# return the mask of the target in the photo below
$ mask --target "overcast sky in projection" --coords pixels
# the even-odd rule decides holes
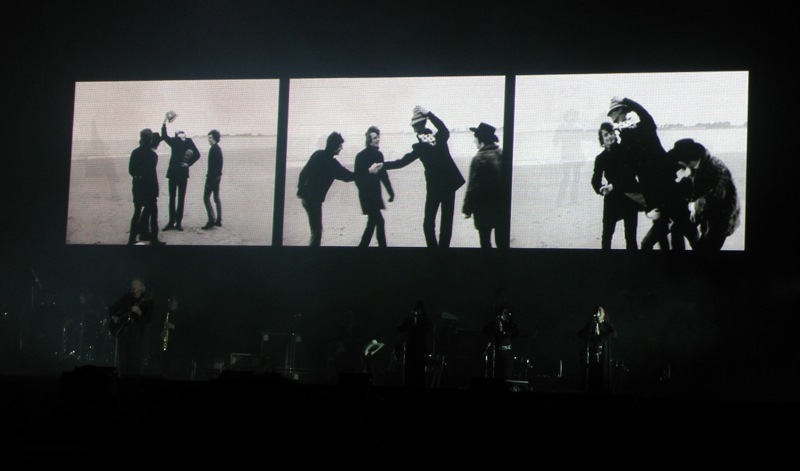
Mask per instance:
[[[263,80],[231,80],[80,82],[76,83],[73,129],[74,139],[89,139],[94,131],[91,127],[96,126],[98,137],[103,140],[132,138],[137,141],[139,131],[146,126],[159,131],[166,112],[173,109],[179,117],[167,127],[170,134],[182,129],[190,136],[204,136],[213,128],[225,135],[244,134],[276,135],[277,129],[278,79]]]
[[[501,127],[503,122],[505,80],[504,76],[479,76],[475,77],[418,77],[382,78],[293,79],[290,83],[289,122],[289,135],[293,136],[301,133],[313,136],[326,135],[335,130],[345,135],[356,135],[362,137],[369,125],[377,125],[383,133],[411,132],[410,123],[414,106],[420,105],[433,112],[443,120],[450,130],[464,130],[477,125],[482,121]]]
[[[729,122],[734,125],[742,125],[747,122],[748,110],[748,85],[749,75],[747,71],[714,72],[558,75],[517,76],[516,84],[515,129],[519,131],[543,131],[556,129],[566,111],[575,111],[575,122],[583,128],[594,129],[605,119],[611,98],[615,96],[626,97],[638,102],[648,110],[658,125],[679,124],[689,126],[699,123]]]
[[[724,122],[740,125],[748,120],[748,73],[744,71],[715,72],[557,75],[517,76],[515,118],[517,131],[552,130],[558,127],[566,111],[574,110],[577,126],[593,129],[605,118],[611,96],[627,96],[641,103],[654,117],[658,125]],[[293,79],[290,83],[290,135],[325,136],[335,129],[346,135],[361,136],[368,125],[378,125],[384,133],[407,132],[413,106],[419,104],[437,113],[451,130],[464,130],[482,121],[501,127],[503,122],[504,76],[483,77],[432,77]],[[218,129],[224,134],[275,134],[277,127],[278,79],[263,80],[76,82],[73,128],[73,138],[126,139],[145,127],[159,128],[167,110],[178,112],[178,119],[168,126],[170,133],[183,129],[191,136],[203,136],[211,129]]]

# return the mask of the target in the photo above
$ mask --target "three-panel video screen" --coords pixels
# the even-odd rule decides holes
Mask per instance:
[[[66,243],[79,245],[258,246],[510,248],[514,249],[745,250],[748,71],[705,72],[481,76],[76,82],[75,87]]]

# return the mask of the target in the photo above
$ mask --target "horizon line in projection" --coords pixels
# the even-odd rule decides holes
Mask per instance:
[[[238,246],[272,246],[274,217],[282,217],[281,245],[305,246],[309,239],[308,219],[297,195],[297,173],[332,131],[340,132],[346,141],[337,159],[352,172],[356,154],[365,148],[365,132],[370,125],[381,129],[380,149],[386,161],[400,159],[417,140],[410,125],[413,106],[420,105],[435,113],[451,132],[448,146],[460,173],[469,181],[470,164],[477,151],[470,128],[484,121],[496,127],[501,149],[505,138],[513,141],[513,153],[503,157],[511,168],[511,247],[515,249],[600,249],[603,203],[590,184],[594,159],[601,150],[596,131],[606,115],[611,97],[626,96],[642,104],[654,118],[663,147],[668,151],[678,139],[693,138],[730,167],[742,207],[740,227],[726,240],[722,250],[744,250],[748,106],[748,72],[706,72],[539,75],[514,76],[515,89],[506,93],[506,76],[473,76],[289,79],[286,155],[277,156],[279,79],[106,82],[76,82],[66,244],[125,245],[133,207],[127,159],[138,144],[138,131],[147,127],[159,132],[167,110],[175,110],[179,116],[167,126],[170,136],[180,130],[193,138],[202,156],[190,169],[182,232],[160,233],[167,245]],[[406,167],[388,171],[397,198],[390,204],[383,188],[385,229],[388,247],[426,247],[422,226],[426,193],[424,165],[416,161]],[[361,211],[356,184],[334,180],[323,205],[322,247],[357,247],[368,218]],[[225,215],[222,228],[200,230],[206,221],[203,194],[208,151],[205,135],[212,129],[220,131],[224,165],[220,192]],[[473,221],[461,213],[467,183],[457,190],[451,247],[478,248],[480,243]],[[157,170],[159,182],[158,217],[160,228],[166,224],[170,207],[166,171],[171,148],[161,142]],[[275,183],[279,177],[285,182],[283,207],[273,214]],[[616,250],[626,247],[621,220],[611,243]],[[651,221],[639,213],[638,239],[648,231]],[[505,123],[506,106],[513,106],[513,122]],[[513,136],[504,136],[506,128],[515,130]]]

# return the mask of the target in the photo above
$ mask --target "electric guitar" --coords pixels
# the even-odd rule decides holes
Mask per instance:
[[[122,336],[126,333],[130,326],[136,322],[137,315],[133,312],[132,307],[140,305],[151,298],[144,296],[127,306],[120,306],[115,312],[109,313],[113,316],[116,316],[117,320],[115,321],[113,317],[109,317],[107,326],[112,336],[118,338]]]

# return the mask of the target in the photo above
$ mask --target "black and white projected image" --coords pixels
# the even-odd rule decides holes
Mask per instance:
[[[72,150],[66,240],[67,244],[133,245],[154,243],[152,239],[171,245],[271,245],[272,238],[278,95],[278,80],[198,80],[194,81],[142,81],[76,82],[75,89]],[[158,190],[155,238],[151,236],[152,218],[133,224],[135,208],[132,190],[136,179],[128,172],[132,153],[140,145],[140,131],[147,128],[157,135],[162,133],[162,124],[166,126],[167,139],[160,142],[155,150],[158,156],[155,170]],[[218,181],[209,180],[212,187],[218,182],[218,193],[206,192],[206,181],[210,165],[212,177],[222,174]],[[213,129],[219,133],[218,148],[208,160],[212,144],[207,136]],[[184,169],[167,177],[173,152],[173,162]],[[198,156],[193,151],[186,156],[184,147],[196,149]],[[147,153],[148,172],[152,171],[152,161]]]
[[[335,131],[344,138],[341,151],[333,157],[346,169],[344,180],[334,179],[322,203],[322,230],[319,242],[321,246],[360,246],[369,219],[362,209],[357,185],[345,175],[355,170],[356,155],[367,147],[366,134],[371,126],[378,128],[380,139],[378,148],[387,162],[403,158],[419,140],[411,124],[415,106],[431,112],[449,133],[448,147],[453,161],[464,180],[468,179],[471,161],[478,151],[470,127],[476,127],[482,122],[492,125],[502,145],[505,81],[503,76],[478,76],[474,77],[429,77],[294,79],[290,80],[289,118],[283,244],[289,246],[306,246],[312,241],[308,215],[297,193],[300,174],[312,154],[325,148],[328,136]],[[423,231],[426,196],[426,168],[418,158],[401,168],[386,170],[396,198],[390,203],[388,189],[381,183],[386,247],[426,247],[428,242]],[[462,210],[467,183],[463,183],[456,190],[450,247],[479,247],[479,238],[472,219],[465,218]],[[442,242],[441,208],[436,208],[434,243]],[[425,126],[434,133],[438,131],[435,118],[425,120]],[[376,234],[365,242],[375,248],[379,243]]]
[[[678,140],[689,139],[700,144],[728,169],[737,193],[739,206],[738,221],[733,221],[721,250],[743,251],[745,247],[745,218],[748,106],[748,71],[728,71],[724,72],[702,72],[569,75],[530,75],[516,77],[511,224],[511,248],[601,249],[605,197],[597,193],[591,184],[596,158],[603,150],[598,134],[601,123],[613,121],[608,115],[612,99],[629,99],[639,104],[655,121],[657,134],[664,151],[671,151]],[[643,240],[654,223],[642,209],[637,215],[636,239],[640,248],[647,243]],[[626,249],[624,222],[620,219],[611,238],[611,249]],[[640,120],[636,113],[629,113],[627,119],[613,125],[617,133]],[[716,203],[703,199],[696,207],[713,208]],[[735,217],[724,213],[722,224]]]

